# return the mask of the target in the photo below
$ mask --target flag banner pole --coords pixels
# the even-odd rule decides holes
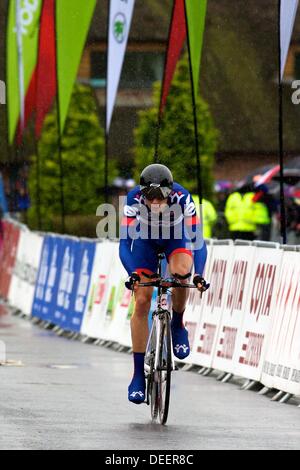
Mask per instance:
[[[106,114],[105,118],[106,128],[105,173],[104,177],[105,191],[105,196],[106,202],[108,202],[109,190],[108,186],[109,182],[108,174],[109,168],[109,134],[114,110],[124,61],[133,15],[135,4],[135,0],[109,0],[108,6],[107,29],[107,69],[106,92]]]
[[[196,162],[197,174],[197,185],[198,193],[200,204],[200,213],[201,215],[201,210],[203,199],[202,171],[201,162],[200,151],[199,134],[197,113],[197,109],[196,96],[195,91],[196,89],[194,81],[194,76],[193,72],[192,59],[191,47],[189,31],[189,25],[186,5],[185,1],[185,11],[186,21],[187,35],[188,51],[190,70],[191,88],[193,111],[194,124],[195,138]]]
[[[109,153],[109,135],[110,134],[106,133],[105,138],[105,169],[104,173],[105,177],[104,185],[105,189],[105,201],[106,205],[108,203],[109,195],[108,171]]]
[[[42,226],[41,205],[41,174],[39,146],[39,142],[35,139],[36,153],[36,205],[37,205],[36,209],[38,228],[39,232],[40,231],[42,230]]]
[[[6,59],[7,69],[8,99],[8,117],[9,143],[12,144],[15,139],[17,130],[17,142],[20,146],[22,140],[22,136],[33,113],[35,104],[35,87],[39,29],[40,29],[40,16],[42,0],[37,0],[29,2],[24,0],[11,0],[9,4],[7,30],[7,55]]]
[[[107,37],[107,98],[106,121],[106,132],[109,132],[115,104],[125,57],[132,20],[135,4],[135,0],[110,0],[108,10]]]
[[[186,21],[184,7],[184,0],[174,0],[171,20],[169,29],[167,49],[165,56],[164,74],[162,82],[161,92],[156,130],[155,150],[154,159],[157,164],[159,161],[159,149],[163,114],[172,81],[176,68],[186,37]]]
[[[279,143],[279,151],[280,173],[280,195],[281,217],[281,234],[283,245],[287,244],[287,232],[286,209],[285,201],[284,184],[284,156],[283,133],[283,95],[282,72],[282,46],[281,39],[282,41],[281,28],[281,22],[282,0],[278,0],[278,100],[279,104],[278,121]]]
[[[39,139],[41,135],[44,122],[46,116],[52,107],[56,96],[57,88],[56,69],[57,71],[56,62],[55,25],[55,16],[56,0],[44,0],[43,3],[41,16],[39,42],[38,58],[36,78],[36,108],[35,131],[36,138]]]
[[[93,16],[96,4],[96,0],[58,0],[56,3],[56,40],[57,60],[56,66],[58,71],[57,74],[59,79],[57,85],[59,88],[59,98],[61,134],[62,136],[65,125],[79,66]]]
[[[21,0],[16,0],[16,27],[17,39],[18,61],[19,92],[20,110],[20,129],[22,135],[25,127],[25,82],[24,75],[23,52],[23,44],[21,14]]]
[[[59,107],[59,96],[57,93],[57,114],[58,136],[58,154],[60,173],[60,191],[61,213],[61,227],[62,233],[65,233],[65,206],[64,183],[64,172],[63,157],[62,146],[61,123],[61,119]]]
[[[58,156],[60,172],[60,193],[61,215],[61,227],[62,233],[65,233],[65,207],[64,184],[64,169],[63,165],[62,144],[62,134],[61,130],[62,126],[60,108],[59,78],[58,67],[56,67],[57,95],[56,93],[57,108],[57,112],[58,142],[57,140],[58,146]],[[58,64],[58,53],[57,30],[57,5],[56,3],[55,14],[55,28],[56,50],[56,64]]]
[[[172,25],[173,25],[176,6],[177,0],[174,0],[173,5],[171,20],[169,28],[167,49],[165,56],[164,70],[162,83],[161,90],[159,105],[158,118],[156,128],[155,150],[154,155],[154,163],[160,163],[159,153],[160,135],[161,131],[162,119],[163,110],[162,107],[162,103],[166,78],[167,65],[169,56],[170,48],[170,44],[172,29]]]
[[[109,151],[108,146],[109,142],[109,137],[110,123],[108,115],[109,97],[109,55],[110,53],[109,48],[110,26],[112,8],[112,4],[110,0],[108,0],[108,5],[107,28],[107,41],[106,48],[107,52],[106,59],[106,67],[107,71],[106,84],[106,90],[105,113],[104,117],[105,129],[105,154],[104,159],[105,157],[104,166],[104,193],[105,203],[108,204],[108,169]]]

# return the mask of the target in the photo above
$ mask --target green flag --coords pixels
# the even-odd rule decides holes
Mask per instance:
[[[28,90],[37,64],[38,50],[39,24],[42,2],[42,0],[29,1],[27,0],[20,0],[19,3],[20,10],[18,28],[17,25],[17,0],[10,0],[9,5],[9,11],[7,31],[7,80],[8,112],[9,142],[12,143],[14,139],[18,122],[22,107],[24,108],[25,97]],[[17,34],[19,31],[19,48]]]
[[[195,96],[198,94],[199,86],[200,69],[202,52],[203,40],[207,7],[207,0],[185,0],[186,8],[187,25],[190,48],[191,59],[194,88]]]
[[[57,67],[57,73],[59,97],[60,119],[60,131],[63,133],[74,83],[77,73],[86,39],[96,4],[96,0],[58,0],[56,3],[56,21]]]

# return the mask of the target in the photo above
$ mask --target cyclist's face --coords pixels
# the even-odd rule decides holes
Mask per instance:
[[[146,199],[147,206],[151,209],[152,212],[157,213],[163,212],[163,211],[167,205],[168,199],[162,199],[156,198],[152,200]]]

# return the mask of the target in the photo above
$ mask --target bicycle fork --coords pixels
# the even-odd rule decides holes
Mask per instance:
[[[159,371],[160,351],[161,346],[160,342],[162,326],[162,320],[161,316],[169,316],[169,311],[163,311],[160,313],[155,313],[153,316],[153,320],[151,329],[146,350],[145,371],[147,374],[151,373],[151,367],[153,356],[154,358],[153,371],[155,372]],[[173,352],[172,335],[171,338],[171,351],[172,371],[177,370],[175,364]],[[155,338],[155,345],[154,342],[154,336]]]

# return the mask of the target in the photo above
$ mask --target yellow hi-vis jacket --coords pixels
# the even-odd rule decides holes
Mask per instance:
[[[228,198],[225,209],[225,216],[227,220],[230,232],[255,232],[257,227],[256,203],[253,201],[254,193],[250,192],[243,195],[238,192],[233,192]]]
[[[257,224],[260,225],[269,225],[271,222],[271,220],[269,212],[267,207],[264,203],[260,202],[256,202],[255,205],[255,219]]]
[[[213,205],[209,200],[203,199],[202,209],[203,215],[202,213],[203,219],[203,234],[204,238],[211,238],[212,236],[212,231],[213,227],[217,220],[217,213]],[[201,218],[199,212],[200,207],[199,204],[199,196],[195,195],[192,195],[193,199],[196,206],[197,215]]]

